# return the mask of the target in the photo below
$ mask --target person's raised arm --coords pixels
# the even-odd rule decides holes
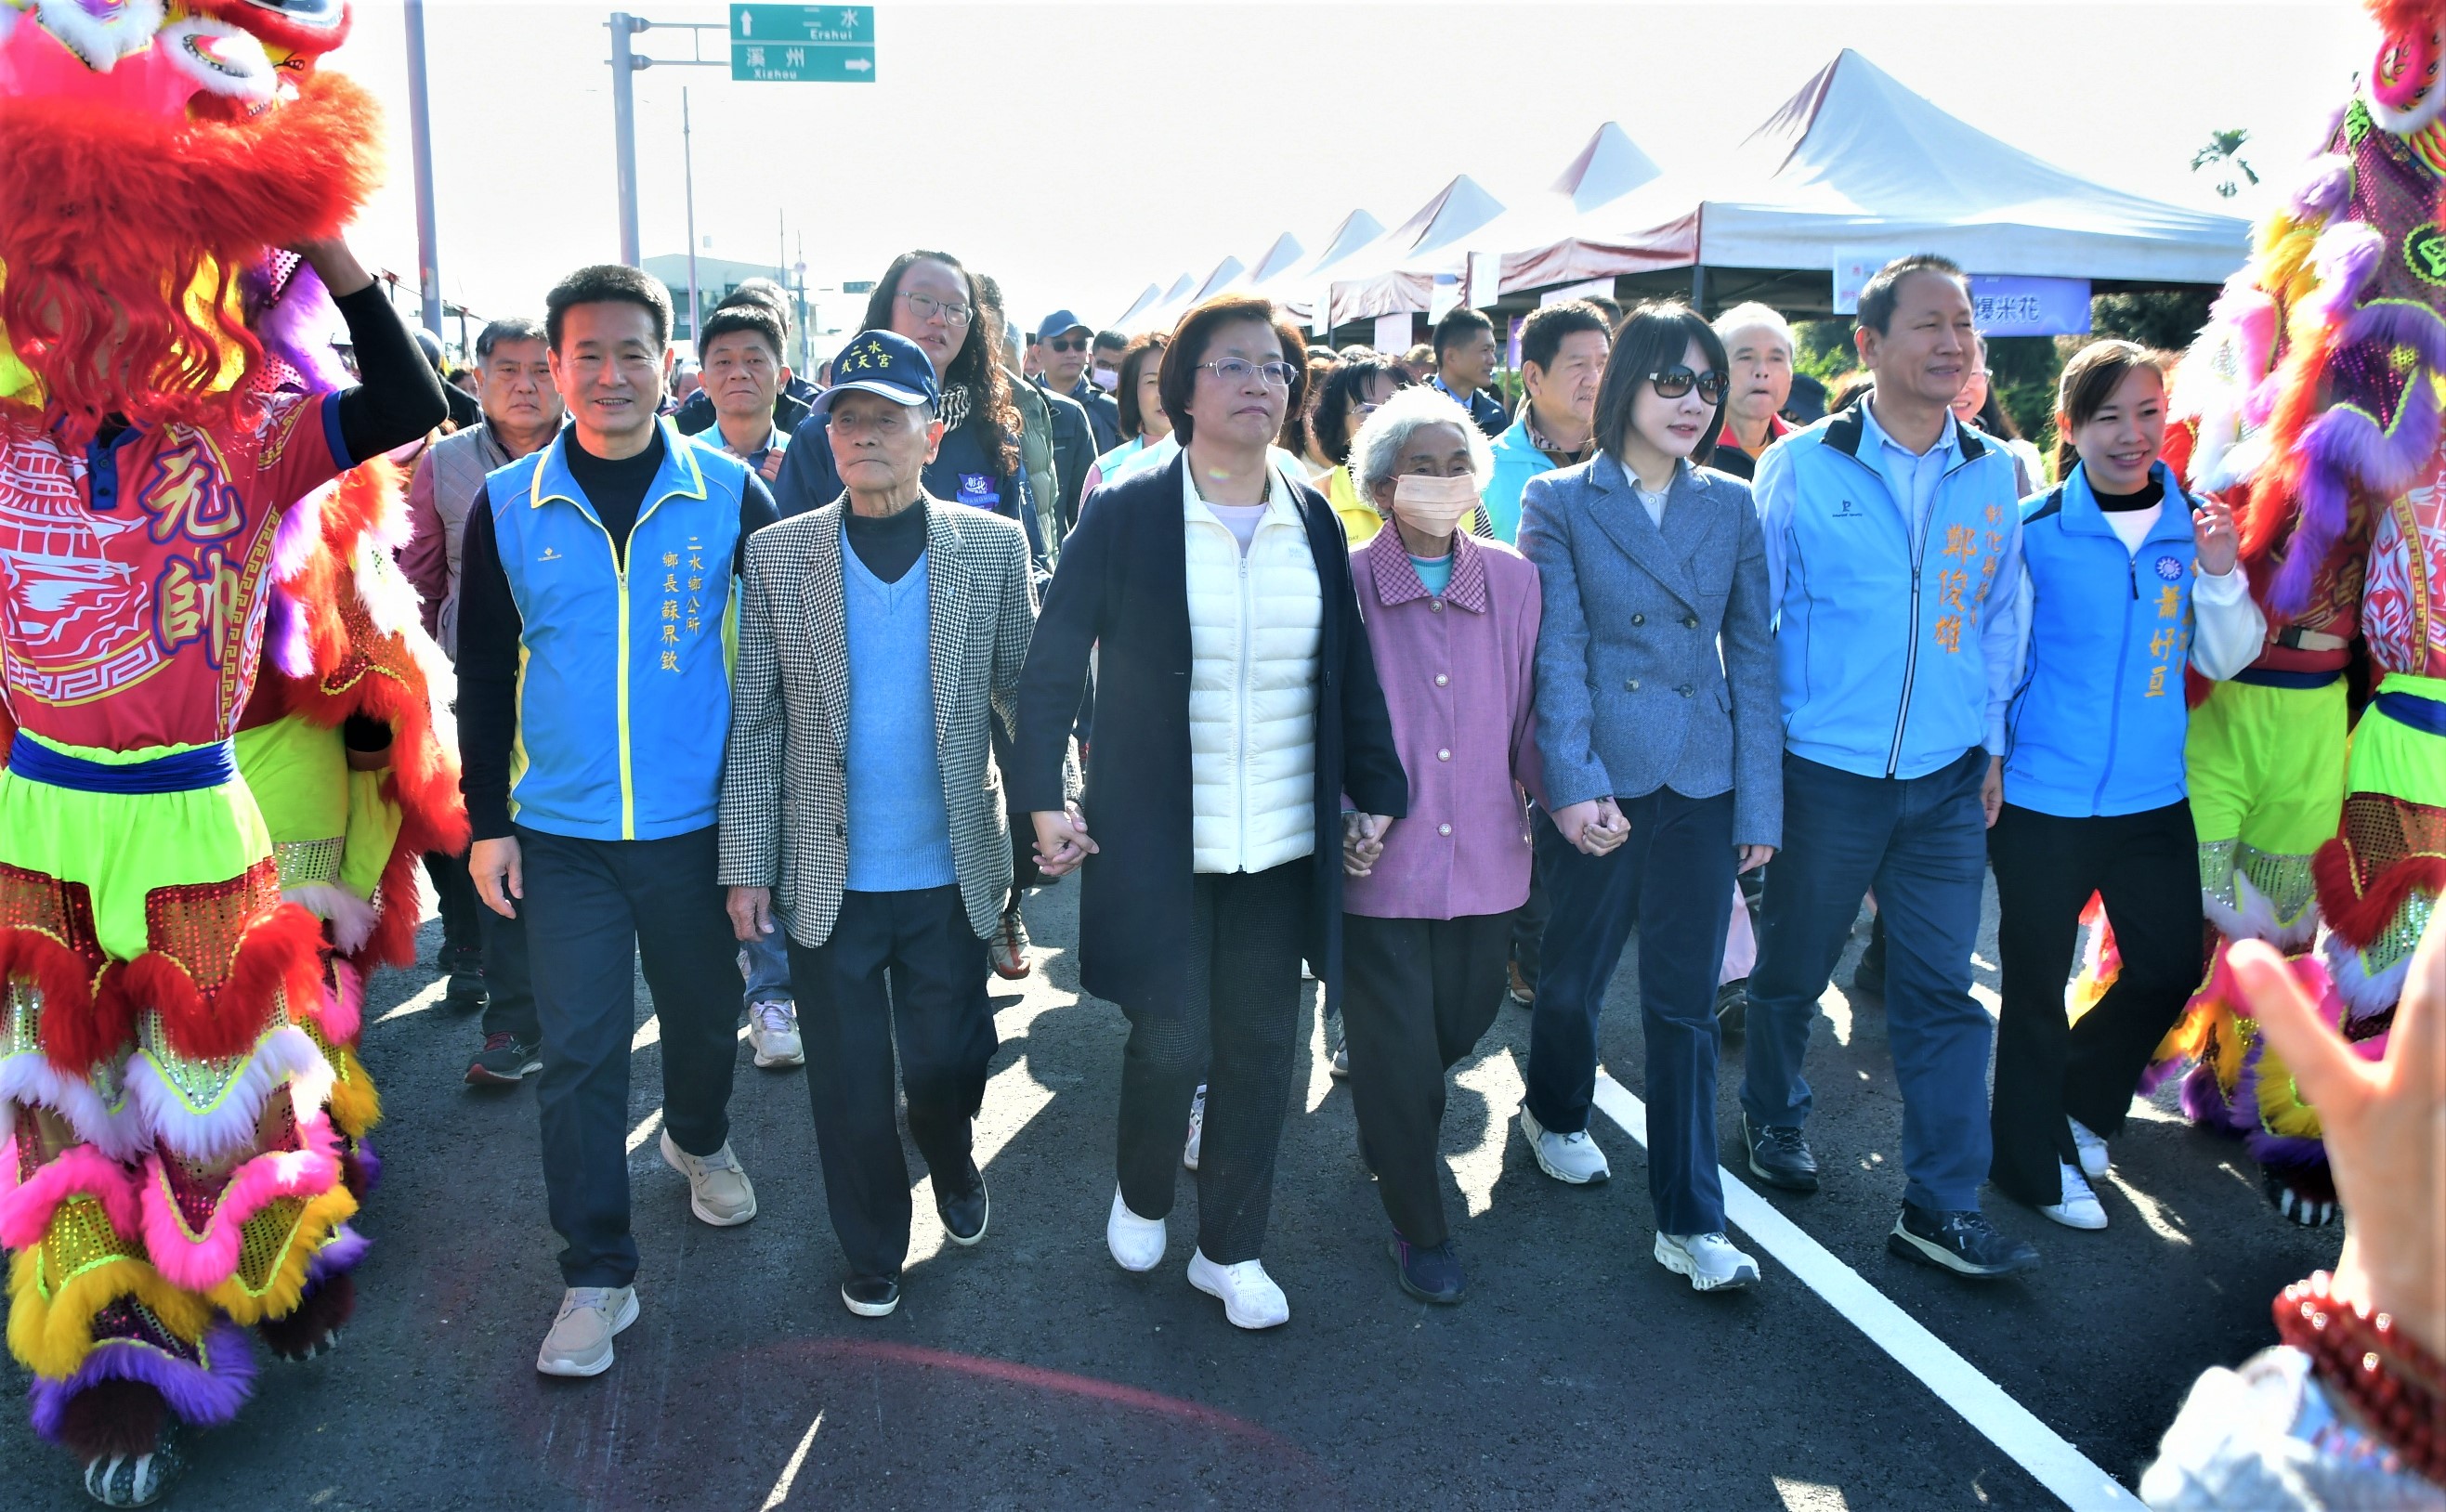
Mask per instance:
[[[312,268],[329,292],[347,327],[358,364],[359,385],[342,392],[336,401],[339,429],[348,456],[340,460],[348,466],[420,439],[448,417],[448,409],[440,376],[419,349],[405,325],[342,238],[302,243],[292,248]]]

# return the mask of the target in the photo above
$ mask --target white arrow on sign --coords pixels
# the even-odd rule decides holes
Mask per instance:
[[[873,67],[873,61],[860,57],[850,59],[844,62],[843,66],[846,70],[860,71],[871,71]]]

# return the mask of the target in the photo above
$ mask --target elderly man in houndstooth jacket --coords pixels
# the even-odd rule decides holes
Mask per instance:
[[[943,1226],[956,1244],[984,1239],[989,1198],[971,1153],[971,1131],[997,1041],[988,999],[986,944],[1013,878],[1001,777],[989,749],[992,709],[1008,715],[1036,614],[1026,541],[1016,522],[926,495],[920,474],[942,436],[937,382],[921,348],[887,330],[853,340],[835,369],[845,381],[820,396],[844,497],[755,533],[747,549],[721,818],[721,873],[739,937],[783,930],[800,1003],[809,1087],[831,1217],[847,1263],[842,1300],[857,1316],[885,1316],[896,1307],[912,1222],[910,1185],[894,1113],[894,1037],[912,1134],[929,1167]]]

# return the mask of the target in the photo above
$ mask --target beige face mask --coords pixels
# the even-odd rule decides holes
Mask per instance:
[[[1439,537],[1452,533],[1458,521],[1477,506],[1479,498],[1475,481],[1467,476],[1441,477],[1403,474],[1396,479],[1392,512],[1399,522],[1427,536]]]

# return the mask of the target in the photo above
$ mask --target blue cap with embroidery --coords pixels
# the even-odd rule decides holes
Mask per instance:
[[[833,384],[816,398],[814,408],[827,411],[836,397],[849,391],[871,392],[907,406],[928,405],[939,408],[942,395],[931,362],[923,350],[909,339],[886,328],[862,332],[841,348],[831,361]]]

